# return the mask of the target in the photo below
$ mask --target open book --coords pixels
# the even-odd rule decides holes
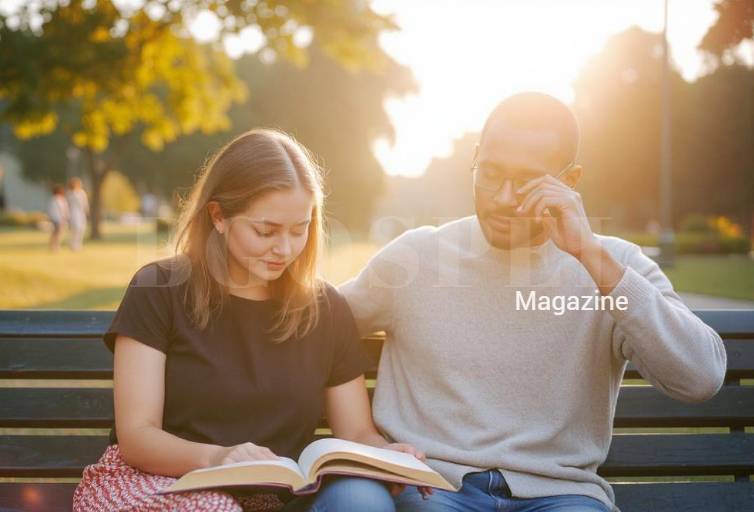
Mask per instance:
[[[184,475],[170,487],[162,492],[166,493],[219,487],[240,486],[270,486],[287,487],[295,494],[309,494],[317,491],[324,475],[345,475],[363,477],[409,485],[433,487],[453,491],[457,490],[438,473],[412,455],[334,438],[326,438],[312,442],[300,454],[298,462],[288,458],[272,460],[241,462],[195,470]]]

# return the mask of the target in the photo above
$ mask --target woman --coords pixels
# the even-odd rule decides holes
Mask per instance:
[[[303,147],[284,134],[269,130],[252,130],[231,141],[210,161],[194,188],[179,220],[176,257],[147,265],[135,274],[104,340],[114,352],[115,427],[110,444],[99,463],[87,467],[74,496],[74,510],[200,510],[227,511],[283,509],[287,511],[320,510],[394,510],[389,490],[380,482],[356,478],[330,479],[315,497],[295,498],[287,493],[234,496],[224,492],[201,492],[161,495],[156,493],[190,470],[221,464],[286,456],[294,459],[310,441],[324,409],[335,437],[424,456],[408,445],[390,444],[374,429],[363,377],[367,364],[348,305],[333,287],[318,280],[315,271],[322,234],[322,195],[319,173]]]

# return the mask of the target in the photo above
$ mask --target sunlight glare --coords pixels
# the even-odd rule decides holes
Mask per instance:
[[[637,24],[645,30],[659,32],[662,27],[662,0],[637,0],[633,1],[583,0],[564,2],[552,0],[540,0],[496,2],[480,0],[447,0],[402,2],[398,0],[376,0],[372,6],[381,14],[393,13],[402,30],[382,35],[381,44],[397,61],[412,68],[420,89],[417,95],[401,99],[387,99],[385,105],[396,129],[396,143],[392,147],[385,139],[375,142],[374,151],[388,173],[412,176],[421,174],[433,157],[448,156],[454,140],[469,131],[478,131],[492,108],[504,97],[517,91],[533,89],[551,94],[567,102],[573,99],[572,83],[589,58],[598,52],[610,36]],[[703,60],[695,48],[709,25],[715,18],[711,0],[688,0],[670,2],[669,40],[673,57],[687,79],[692,79],[700,73]]]

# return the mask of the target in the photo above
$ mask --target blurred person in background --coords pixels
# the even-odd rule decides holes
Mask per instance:
[[[4,174],[5,172],[2,166],[0,166],[0,213],[4,212],[6,208],[5,186],[4,185]]]
[[[60,241],[62,232],[69,220],[69,207],[65,195],[65,189],[63,185],[59,184],[55,184],[52,188],[52,195],[48,202],[47,212],[52,225],[52,230],[49,241],[49,248],[51,252],[57,252],[60,247]]]
[[[69,181],[68,203],[69,211],[70,235],[70,246],[72,250],[77,251],[81,249],[89,215],[89,204],[86,192],[83,188],[80,178],[76,177],[72,177]]]

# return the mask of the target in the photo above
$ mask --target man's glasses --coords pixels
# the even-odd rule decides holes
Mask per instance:
[[[474,183],[475,187],[485,190],[489,192],[496,193],[502,188],[506,181],[511,180],[515,191],[522,187],[527,183],[537,177],[524,177],[502,178],[497,171],[487,171],[479,166],[478,162],[474,162],[471,169],[474,175]],[[554,176],[558,180],[576,163],[572,161],[561,170]]]

